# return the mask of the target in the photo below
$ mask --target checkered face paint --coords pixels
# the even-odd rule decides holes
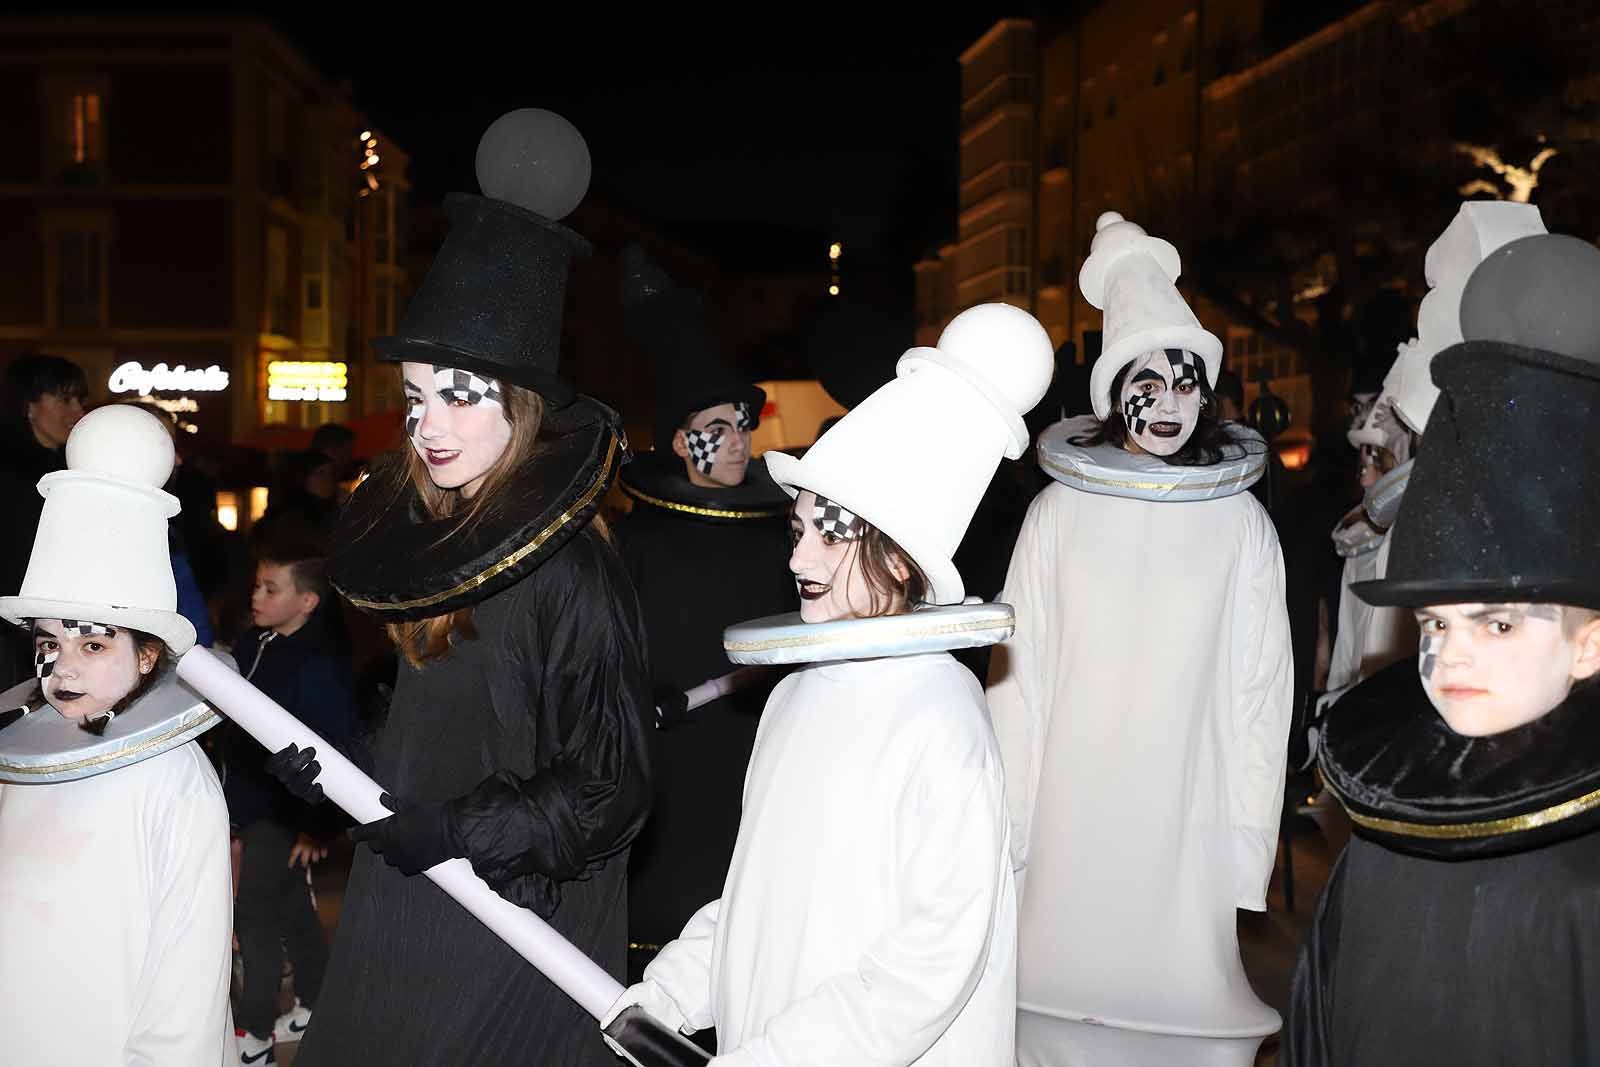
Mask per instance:
[[[107,718],[112,708],[133,690],[141,673],[136,637],[121,627],[77,620],[35,619],[32,626],[35,654],[35,672],[46,700],[60,714],[79,723]]]
[[[694,413],[681,433],[681,449],[677,452],[684,459],[689,480],[699,486],[730,488],[744,484],[750,458],[750,434],[756,420],[747,404],[724,403]]]
[[[716,455],[721,449],[726,428],[719,426],[708,430],[698,430],[692,429],[684,431],[685,440],[689,451],[688,460],[695,469],[708,476],[714,471]]]
[[[862,539],[868,528],[866,521],[837,504],[809,491],[801,491],[796,498],[790,516],[792,550],[790,564],[801,599],[801,616],[804,621],[813,623],[858,617],[871,610],[871,593],[858,559]]]
[[[1180,349],[1164,349],[1145,353],[1130,363],[1125,373],[1119,403],[1131,443],[1140,451],[1159,456],[1173,455],[1186,444],[1197,426],[1201,404],[1201,364],[1193,354]]]
[[[1452,731],[1467,736],[1487,736],[1510,730],[1540,717],[1564,701],[1571,689],[1578,648],[1563,628],[1564,608],[1547,604],[1456,604],[1426,607],[1416,612],[1420,631],[1418,671],[1428,697]]]
[[[408,362],[403,364],[406,405],[405,429],[412,448],[426,464],[431,479],[438,488],[462,490],[467,496],[476,491],[510,442],[511,427],[507,417],[502,386],[497,380],[463,369]]]

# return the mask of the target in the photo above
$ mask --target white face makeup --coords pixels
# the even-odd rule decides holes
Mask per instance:
[[[808,624],[858,617],[871,610],[871,594],[864,574],[857,562],[866,525],[865,521],[836,504],[809,491],[800,491],[793,505],[790,518],[792,550],[790,568],[796,579],[801,599],[801,617]]]
[[[697,412],[686,429],[679,431],[674,440],[674,451],[685,460],[686,473],[692,484],[704,487],[737,487],[745,481],[750,455],[750,442],[756,419],[745,403],[726,403]]]
[[[1506,731],[1541,717],[1567,698],[1578,667],[1579,643],[1564,633],[1562,606],[1545,604],[1454,604],[1417,609],[1416,615],[1421,632],[1418,670],[1429,699],[1452,730],[1464,736],[1488,736]]]
[[[1201,406],[1200,375],[1204,372],[1198,357],[1178,348],[1145,353],[1128,365],[1118,403],[1126,423],[1131,451],[1140,451],[1159,456],[1167,456],[1178,452],[1192,435],[1197,425]]]
[[[35,652],[35,670],[48,703],[64,717],[76,721],[102,716],[132,691],[141,676],[155,667],[155,656],[141,656],[134,634],[122,628],[73,620],[35,619],[32,628]]]
[[[439,489],[460,489],[466,497],[475,493],[510,441],[511,427],[505,413],[500,382],[468,371],[407,361],[403,366],[407,410],[405,426],[410,445],[427,464],[430,477]]]

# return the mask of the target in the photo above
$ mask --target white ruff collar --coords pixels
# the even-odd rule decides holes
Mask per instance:
[[[1041,433],[1036,450],[1041,468],[1059,482],[1090,493],[1154,501],[1175,502],[1198,501],[1223,498],[1243,492],[1261,478],[1266,468],[1269,448],[1263,438],[1242,424],[1228,423],[1226,427],[1234,442],[1224,448],[1224,458],[1208,466],[1176,466],[1158,457],[1132,453],[1113,445],[1081,446],[1071,441],[1092,434],[1099,424],[1092,416],[1079,416],[1056,423]]]
[[[996,644],[1009,638],[1015,629],[1014,610],[1007,604],[974,603],[957,605],[924,607],[904,614],[821,623],[805,623],[797,611],[728,626],[724,634],[724,648],[731,663],[749,665],[773,665],[863,659],[920,654]]]
[[[218,724],[222,717],[170,669],[148,691],[109,723],[101,736],[94,736],[46,704],[0,730],[0,782],[24,784],[65,782],[111,772],[177,748]],[[30,679],[0,695],[0,707],[15,709],[34,691],[36,680]],[[213,653],[229,662],[223,653]]]

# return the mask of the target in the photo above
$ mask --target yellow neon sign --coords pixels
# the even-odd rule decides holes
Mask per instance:
[[[347,400],[348,366],[343,362],[284,361],[270,361],[267,368],[268,399],[275,401],[314,401],[335,402]]]

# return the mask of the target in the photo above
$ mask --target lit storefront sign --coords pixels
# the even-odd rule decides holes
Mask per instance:
[[[136,392],[141,396],[147,396],[154,391],[171,392],[208,392],[225,390],[229,384],[229,373],[216,365],[191,369],[182,364],[172,367],[163,361],[148,369],[136,361],[129,361],[118,366],[112,373],[108,381],[108,390],[112,393]]]
[[[347,400],[348,366],[343,362],[271,361],[267,368],[267,400],[272,401],[309,401],[338,402]]]

